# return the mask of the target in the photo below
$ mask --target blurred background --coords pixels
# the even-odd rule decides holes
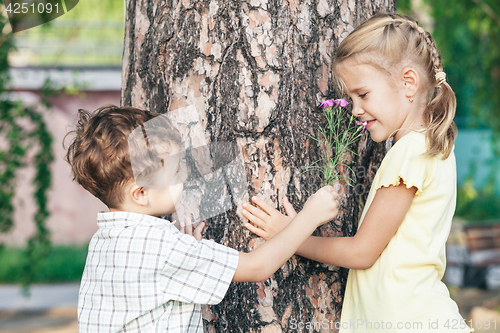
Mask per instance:
[[[40,26],[12,34],[4,6],[0,1],[0,204],[0,332],[76,332],[76,306],[78,287],[85,261],[88,242],[96,229],[96,211],[107,209],[104,205],[72,181],[69,167],[64,160],[63,137],[75,122],[78,109],[94,110],[103,104],[120,104],[121,68],[125,22],[124,0],[84,0],[65,15]],[[476,331],[500,332],[500,21],[500,1],[492,0],[399,0],[398,12],[415,17],[425,29],[431,32],[441,53],[448,82],[454,89],[458,100],[456,122],[459,129],[455,150],[457,165],[458,189],[457,208],[447,250],[448,267],[445,278],[451,294],[458,304],[463,316],[475,324]],[[486,319],[491,323],[486,330]]]
[[[72,181],[69,165],[64,161],[63,137],[75,123],[78,109],[94,110],[105,104],[119,105],[121,92],[121,65],[125,23],[124,0],[81,0],[73,9],[57,19],[33,28],[12,34],[4,3],[0,0],[1,25],[0,52],[0,243],[0,332],[77,332],[76,311],[79,283],[85,262],[88,242],[96,230],[96,214],[107,207]]]

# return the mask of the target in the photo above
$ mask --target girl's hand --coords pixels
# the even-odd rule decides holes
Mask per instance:
[[[183,233],[194,236],[199,242],[202,238],[202,232],[205,226],[205,222],[200,222],[195,228],[190,219],[188,216],[185,221],[181,221],[180,224],[180,231]]]
[[[337,216],[338,212],[338,204],[337,200],[339,196],[338,195],[339,183],[335,183],[332,185],[324,186],[311,196],[308,199],[304,205],[303,209],[300,214],[306,214],[310,218],[312,223],[318,223],[318,226],[328,222],[332,220]]]
[[[253,197],[252,200],[258,207],[256,207],[248,203],[244,203],[242,213],[252,224],[246,223],[243,225],[252,232],[266,240],[272,237],[286,227],[297,214],[291,203],[290,203],[286,197],[283,200],[283,204],[287,215],[284,215],[261,199],[257,197]]]

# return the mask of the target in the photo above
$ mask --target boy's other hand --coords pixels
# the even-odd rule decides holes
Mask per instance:
[[[192,223],[190,218],[189,217],[184,220],[180,222],[180,231],[183,233],[194,236],[199,242],[202,238],[202,232],[205,226],[205,222],[201,222],[195,227]]]
[[[266,240],[272,237],[286,227],[297,214],[291,203],[290,203],[286,197],[283,200],[283,205],[287,214],[286,216],[280,212],[263,200],[257,197],[253,197],[252,200],[258,207],[256,207],[248,203],[244,203],[242,213],[251,223],[245,223],[244,226],[252,232]]]
[[[306,214],[316,223],[318,223],[318,226],[323,224],[332,220],[337,216],[338,210],[338,184],[334,184],[334,186],[325,186],[320,189],[307,200],[301,213],[302,214]]]

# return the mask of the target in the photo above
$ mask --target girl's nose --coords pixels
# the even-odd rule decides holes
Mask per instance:
[[[361,115],[365,113],[363,109],[357,105],[353,103],[353,106],[352,113],[355,117],[359,117]]]

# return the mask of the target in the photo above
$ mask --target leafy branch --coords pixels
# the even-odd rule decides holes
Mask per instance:
[[[37,208],[34,218],[36,230],[33,236],[28,240],[22,272],[23,277],[21,282],[25,292],[33,280],[39,265],[47,255],[51,247],[50,242],[50,233],[46,226],[46,221],[49,214],[47,206],[48,200],[47,193],[50,187],[51,181],[50,165],[53,160],[52,143],[53,139],[41,114],[32,107],[25,106],[19,101],[12,100],[9,95],[10,91],[7,87],[10,80],[9,73],[8,55],[14,48],[11,30],[5,28],[8,23],[8,19],[0,13],[0,136],[3,143],[0,149],[0,232],[5,233],[12,229],[14,209],[12,201],[14,196],[16,176],[18,170],[26,165],[25,161],[27,153],[34,146],[38,148],[34,161],[36,172],[33,182],[35,189],[34,196]],[[0,10],[4,1],[0,0]],[[25,119],[31,124],[27,127]],[[46,96],[42,96],[42,100],[46,100]]]

